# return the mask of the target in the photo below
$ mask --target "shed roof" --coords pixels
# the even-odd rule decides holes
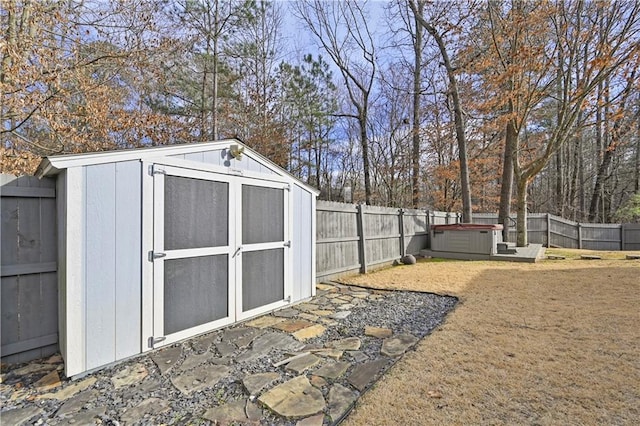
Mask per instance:
[[[278,175],[286,176],[296,181],[307,190],[318,196],[319,191],[303,182],[270,160],[249,147],[236,138],[216,141],[199,143],[190,143],[131,149],[51,156],[43,158],[35,173],[38,178],[56,175],[62,170],[73,167],[84,166],[135,160],[152,160],[161,157],[209,151],[227,148],[231,145],[241,145],[244,149],[244,154],[261,163]]]

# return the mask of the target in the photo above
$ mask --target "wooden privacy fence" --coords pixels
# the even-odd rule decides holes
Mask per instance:
[[[421,210],[381,207],[318,201],[316,209],[316,280],[322,280],[334,275],[352,272],[367,272],[369,267],[389,262],[398,259],[406,254],[418,254],[420,250],[429,247],[429,224],[459,223],[460,215],[456,213],[432,212]]]
[[[528,239],[530,243],[537,243],[549,247],[558,247],[597,250],[640,250],[640,224],[604,224],[580,223],[562,218],[551,214],[531,213],[527,215]],[[497,223],[498,214],[484,213],[475,213],[472,220],[477,223]],[[515,225],[510,228],[509,241],[515,241],[516,236]],[[511,218],[515,224],[515,216]]]
[[[40,180],[34,177],[16,177],[8,175],[0,175],[0,203],[1,223],[0,232],[1,248],[0,267],[1,279],[0,288],[1,310],[1,345],[0,352],[4,362],[21,362],[50,355],[57,351],[58,336],[57,297],[57,257],[55,180],[49,179]]]

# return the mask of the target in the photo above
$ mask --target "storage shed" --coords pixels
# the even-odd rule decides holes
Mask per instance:
[[[236,139],[213,142],[50,157],[43,160],[37,171],[39,177],[57,175],[59,315],[59,346],[64,359],[66,376],[74,376],[144,352],[310,298],[315,292],[315,205],[317,192]]]

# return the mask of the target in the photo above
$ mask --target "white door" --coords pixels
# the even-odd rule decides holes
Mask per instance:
[[[230,200],[232,182],[227,175],[154,164],[154,248],[152,253],[154,280],[153,347],[161,346],[235,322],[235,267],[233,257],[236,245],[234,233],[230,232],[235,226],[235,216],[232,212]]]
[[[283,183],[242,178],[238,183],[240,196],[236,199],[237,217],[237,240],[241,246],[236,259],[236,314],[238,320],[243,319],[284,306],[291,301],[291,291],[288,266],[292,264],[288,259],[290,255],[290,192],[288,184]]]
[[[153,263],[153,335],[149,347],[159,347],[227,325],[286,305],[291,302],[290,263],[290,191],[287,182],[269,181],[166,165],[153,164],[154,211],[153,216],[153,251],[149,254]]]

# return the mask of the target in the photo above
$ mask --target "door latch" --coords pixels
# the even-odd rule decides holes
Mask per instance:
[[[166,340],[166,337],[163,336],[159,337],[155,337],[151,336],[153,337],[149,337],[148,342],[148,347],[150,348],[154,348],[154,345],[162,342]]]
[[[166,253],[157,252],[159,253],[157,253],[153,251],[149,251],[149,261],[152,262],[153,262],[153,260],[162,258],[166,257]]]
[[[239,246],[235,252],[233,253],[232,258],[236,257],[236,255],[240,253],[242,250],[242,246]]]
[[[284,243],[284,247],[289,247],[290,249],[291,245],[291,241],[290,240]]]

